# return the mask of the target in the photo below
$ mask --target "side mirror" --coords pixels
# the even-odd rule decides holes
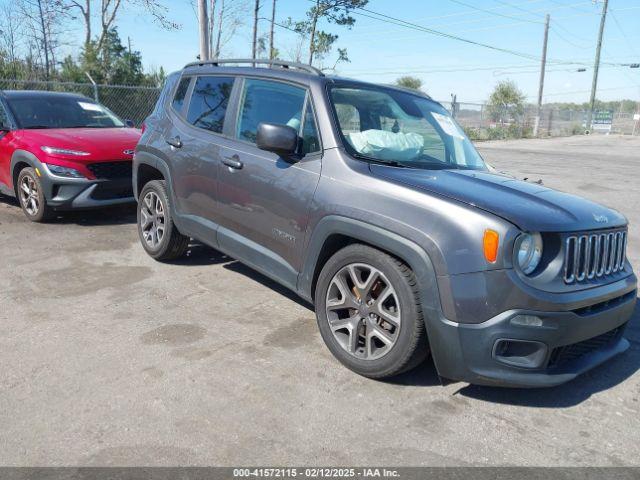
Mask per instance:
[[[293,156],[297,152],[299,138],[298,133],[294,128],[284,125],[268,123],[263,122],[258,125],[256,144],[259,149],[273,152],[285,158]]]
[[[135,122],[133,120],[127,119],[128,120],[124,120],[124,123],[127,128],[135,128]]]

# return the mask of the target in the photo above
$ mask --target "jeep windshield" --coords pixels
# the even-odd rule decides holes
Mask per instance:
[[[389,164],[396,166],[425,169],[452,169],[487,170],[485,163],[461,128],[443,107],[427,98],[391,88],[368,86],[337,85],[330,89],[330,97],[334,107],[345,146],[352,156],[367,161]]]
[[[124,127],[124,123],[114,114],[105,107],[91,100],[80,97],[44,95],[36,95],[13,98],[9,100],[10,106],[21,129],[48,129],[81,128],[117,128]]]

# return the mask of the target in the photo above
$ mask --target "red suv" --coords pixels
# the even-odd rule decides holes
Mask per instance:
[[[81,95],[36,91],[0,91],[0,193],[18,197],[21,206],[28,219],[35,222],[41,222],[51,218],[56,210],[107,206],[134,201],[132,189],[132,161],[134,150],[141,134],[130,122],[124,122],[102,105]]]

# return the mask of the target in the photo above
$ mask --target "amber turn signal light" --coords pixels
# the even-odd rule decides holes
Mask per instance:
[[[483,241],[483,248],[485,259],[490,263],[495,263],[497,259],[498,250],[499,244],[499,234],[495,231],[490,229],[486,229],[484,234]]]

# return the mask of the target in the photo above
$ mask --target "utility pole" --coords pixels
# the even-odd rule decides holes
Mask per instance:
[[[275,51],[274,44],[274,31],[276,11],[276,4],[277,0],[273,0],[272,9],[272,13],[270,31],[270,44],[269,59],[273,60]]]
[[[207,27],[208,31],[209,54],[210,58],[216,58],[214,44],[215,17],[216,9],[216,0],[210,0],[209,7],[208,15],[209,19]]]
[[[254,13],[253,37],[252,48],[252,58],[255,59],[257,58],[257,41],[258,23],[260,4],[260,0],[255,0]],[[255,63],[253,65],[255,68]]]
[[[198,17],[199,25],[200,47],[200,60],[204,62],[210,59],[209,51],[208,28],[207,0],[198,0]]]
[[[587,132],[591,131],[593,113],[594,109],[597,86],[599,68],[602,43],[604,29],[608,5],[608,0],[604,0],[602,12],[595,58],[594,67],[589,110],[587,114],[586,128]]]
[[[535,119],[533,134],[534,138],[538,136],[539,128],[541,117],[544,85],[547,53],[548,37],[550,19],[550,15],[547,13],[545,20],[545,25],[543,47],[541,61],[541,66],[538,97],[537,111]]]

